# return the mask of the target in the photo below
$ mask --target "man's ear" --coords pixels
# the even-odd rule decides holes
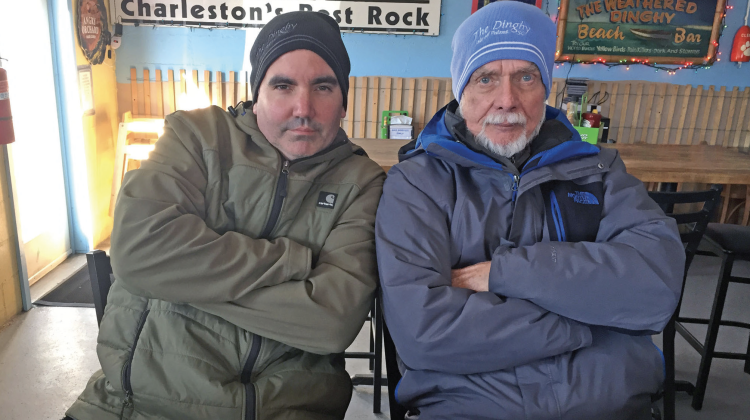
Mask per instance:
[[[254,102],[252,106],[252,110],[255,115],[257,115],[257,102]]]
[[[345,109],[342,105],[341,114],[341,119],[345,118],[347,114],[346,107]]]

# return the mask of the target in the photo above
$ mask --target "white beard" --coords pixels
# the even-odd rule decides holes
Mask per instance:
[[[492,141],[485,133],[486,127],[491,124],[516,124],[526,126],[527,121],[524,115],[520,113],[514,113],[492,114],[486,117],[483,122],[482,129],[479,133],[475,135],[475,139],[478,144],[497,155],[509,158],[520,152],[538,135],[545,120],[545,116],[546,112],[542,112],[542,117],[538,123],[534,131],[528,136],[524,133],[520,134],[516,139],[506,144],[500,145]],[[462,117],[462,104],[459,104],[458,115]]]

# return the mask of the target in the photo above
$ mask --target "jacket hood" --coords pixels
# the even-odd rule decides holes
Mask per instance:
[[[438,158],[460,164],[474,166],[480,166],[504,170],[504,166],[485,154],[472,150],[466,145],[456,140],[447,128],[445,118],[448,109],[455,101],[444,107],[436,113],[420,134],[415,142],[411,143],[399,151],[399,160],[403,161],[423,152]],[[565,160],[598,154],[600,150],[597,146],[582,141],[578,133],[560,110],[546,106],[545,125],[553,121],[558,129],[554,135],[561,138],[568,137],[561,142],[538,152],[529,158],[523,169],[522,174],[530,170]],[[542,133],[531,142],[536,142]]]

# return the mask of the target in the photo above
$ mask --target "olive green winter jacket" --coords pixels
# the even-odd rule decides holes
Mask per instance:
[[[66,414],[76,420],[215,419],[343,419],[353,389],[340,354],[349,346],[360,329],[369,310],[377,282],[373,227],[385,173],[340,131],[332,146],[312,157],[289,162],[261,135],[251,111],[234,117],[218,107],[172,114],[166,118],[165,131],[148,160],[125,176],[116,206],[111,248],[114,278],[96,347],[102,367]]]

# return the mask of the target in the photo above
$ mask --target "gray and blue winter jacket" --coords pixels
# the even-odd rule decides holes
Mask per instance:
[[[401,162],[389,171],[377,214],[376,242],[385,318],[400,358],[403,377],[397,388],[397,401],[420,412],[419,419],[603,419],[612,420],[649,418],[650,395],[658,391],[664,379],[662,355],[649,336],[662,330],[678,303],[684,267],[684,253],[675,224],[649,197],[642,183],[628,173],[616,150],[585,144],[558,110],[548,107],[547,120],[531,146],[531,155],[521,169],[496,161],[458,141],[446,125],[446,107],[437,113],[419,137],[414,147],[401,155]],[[489,293],[451,287],[451,270],[491,260]]]

